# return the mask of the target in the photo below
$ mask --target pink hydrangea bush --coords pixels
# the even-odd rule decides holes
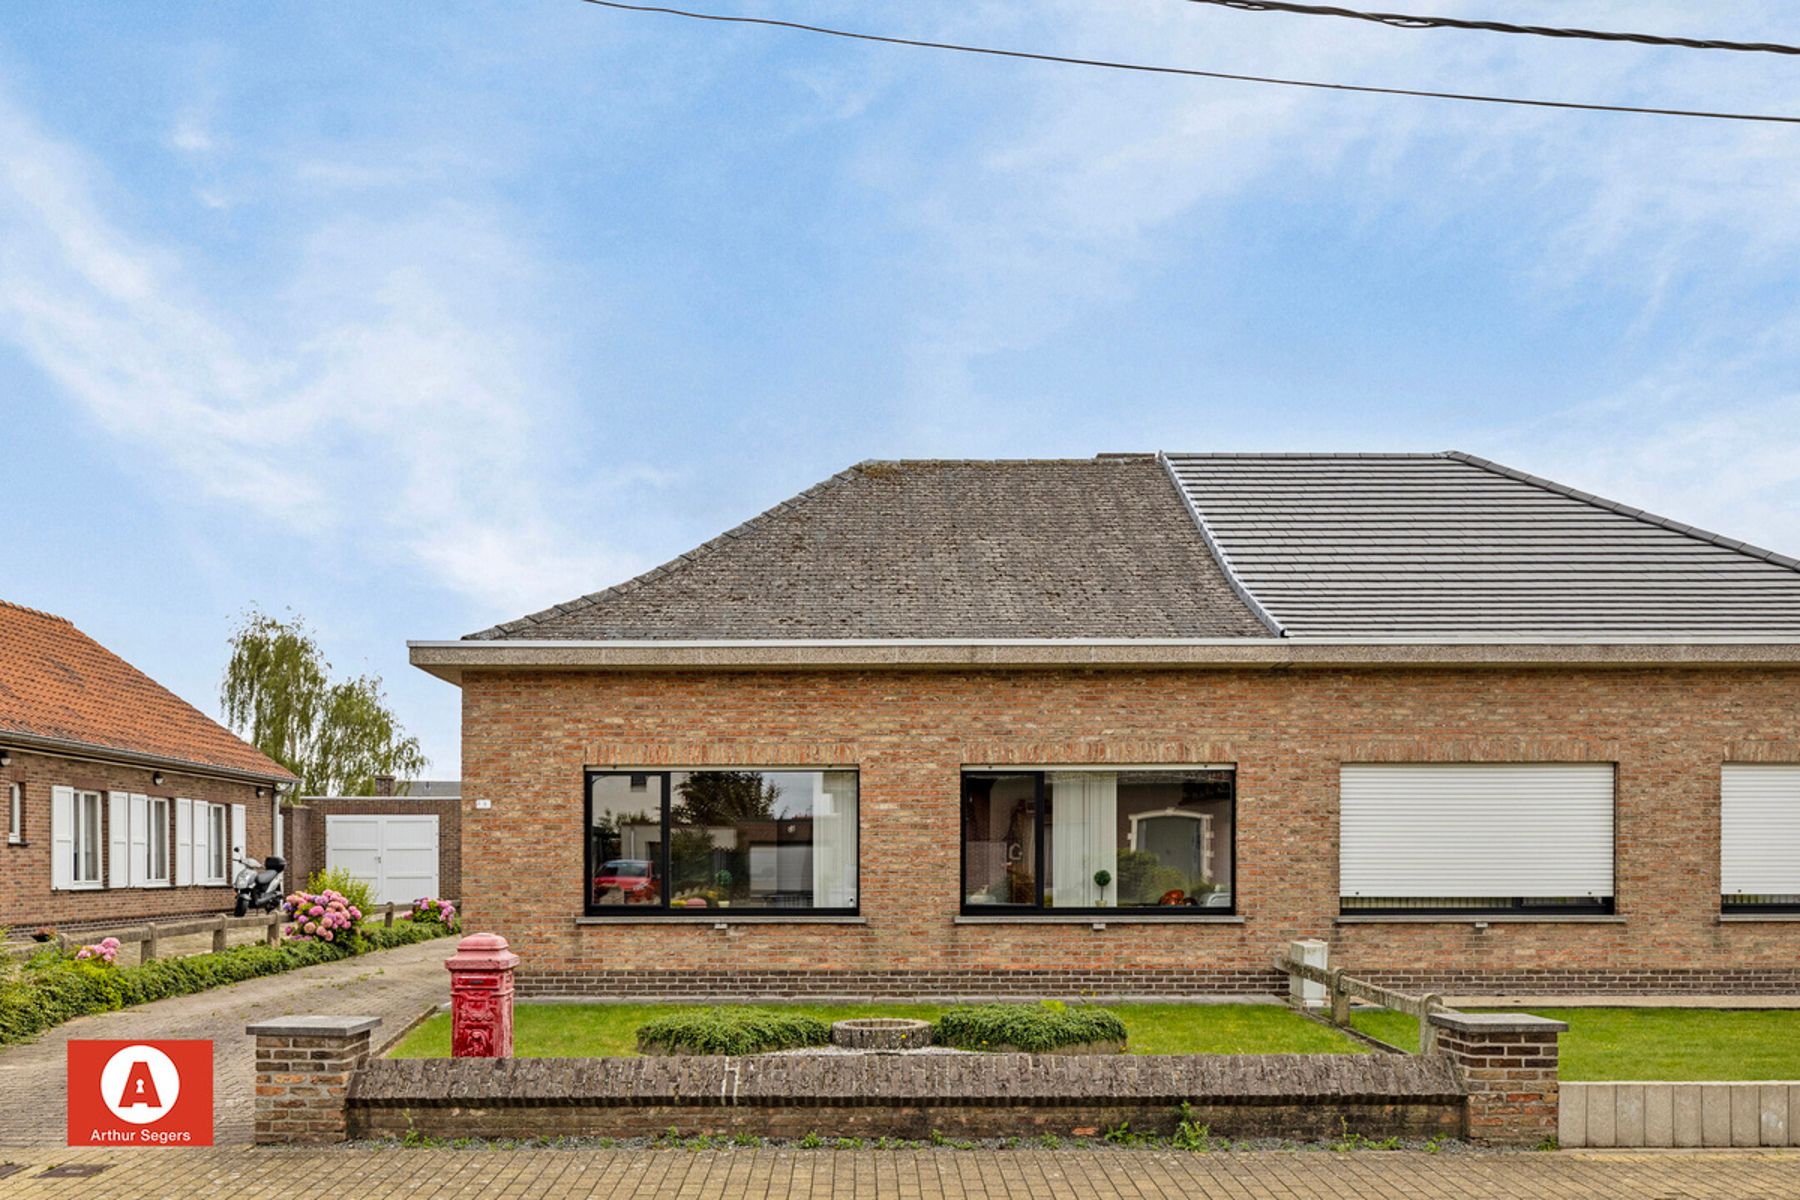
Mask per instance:
[[[290,922],[285,931],[286,937],[296,940],[320,940],[328,942],[340,942],[352,939],[363,916],[363,912],[338,891],[328,889],[315,894],[298,891],[285,898],[283,910]]]
[[[415,901],[411,918],[416,922],[429,922],[443,925],[446,929],[454,931],[458,925],[457,911],[452,900],[422,897]]]
[[[97,964],[114,965],[120,946],[119,939],[109,936],[94,944],[81,946],[75,954],[76,960],[91,961]]]

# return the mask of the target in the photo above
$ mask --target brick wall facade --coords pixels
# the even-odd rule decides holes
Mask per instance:
[[[453,797],[436,798],[360,797],[306,798],[301,804],[284,806],[284,819],[287,824],[288,876],[296,885],[327,865],[326,850],[327,817],[334,815],[434,815],[438,817],[439,896],[460,899],[462,886],[461,801]]]
[[[467,672],[464,677],[465,911],[475,927],[503,934],[522,956],[520,991],[577,994],[809,993],[1100,994],[1273,990],[1272,954],[1294,937],[1330,941],[1333,965],[1444,993],[1520,986],[1541,992],[1608,989],[1800,991],[1800,923],[1719,923],[1719,766],[1726,761],[1800,761],[1800,673],[1768,669],[1493,669],[764,672]],[[1602,761],[1616,764],[1616,923],[1338,923],[1338,767],[1355,761]],[[967,765],[1234,764],[1237,782],[1237,924],[958,924],[960,775]],[[716,931],[717,911],[691,924],[581,925],[584,766],[854,766],[860,771],[861,925],[735,924]]]
[[[235,897],[229,886],[167,886],[56,891],[52,887],[51,838],[51,789],[59,785],[105,793],[114,790],[246,807],[246,852],[259,861],[273,851],[273,802],[269,795],[255,797],[255,785],[165,770],[162,785],[152,783],[152,768],[90,762],[10,749],[10,766],[0,768],[0,802],[4,802],[11,782],[23,784],[24,838],[21,844],[0,843],[0,924],[20,933],[44,925],[67,928],[230,911]],[[110,878],[110,837],[106,836],[107,804],[102,804],[102,881]],[[169,841],[171,859],[175,851],[174,805],[171,801]]]

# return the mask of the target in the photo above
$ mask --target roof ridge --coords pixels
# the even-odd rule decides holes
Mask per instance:
[[[589,608],[685,569],[724,545],[757,529],[779,514],[804,505],[818,496],[847,482],[866,467],[888,465],[875,460],[863,460],[788,498],[680,555],[615,585],[467,635],[463,640],[493,640],[523,632],[549,618]]]
[[[1288,637],[1286,628],[1254,593],[1240,575],[1227,552],[1215,536],[1198,504],[1183,484],[1169,456],[1158,451],[1157,460],[1164,470],[1164,474],[1186,511],[1231,589],[1263,624],[1278,637]]]
[[[1739,552],[1748,557],[1800,572],[1800,559],[1763,547],[1669,518],[1513,468],[1479,456],[1456,450],[1446,450],[1439,455],[1609,511],[1685,535],[1696,540]]]
[[[1323,459],[1339,460],[1352,459],[1420,459],[1443,458],[1447,452],[1435,451],[1233,451],[1198,452],[1159,451],[1158,456],[1164,459]]]
[[[1,606],[62,623],[73,627],[73,623],[69,618],[43,610],[3,599],[0,599]]]

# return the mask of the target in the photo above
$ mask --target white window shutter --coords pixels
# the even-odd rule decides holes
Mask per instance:
[[[210,810],[212,806],[205,802],[196,802],[193,811],[192,873],[195,883],[205,883],[208,879],[210,868],[209,844],[210,840]]]
[[[1721,771],[1721,893],[1726,896],[1800,894],[1800,765],[1774,764],[1726,764]]]
[[[1516,763],[1512,764],[1344,764],[1340,779],[1340,894],[1345,897],[1400,898],[1608,898],[1614,894],[1614,772],[1611,763]]]
[[[74,875],[74,795],[72,787],[56,786],[52,788],[51,827],[52,889],[68,889],[72,887]]]
[[[129,887],[143,887],[148,881],[148,796],[141,794],[132,794],[129,799]]]
[[[278,793],[272,799],[272,836],[273,854],[278,857],[284,856],[284,834],[281,801]]]
[[[178,886],[190,886],[194,881],[193,862],[193,802],[186,798],[177,798],[175,804],[174,883]]]
[[[236,860],[247,856],[247,810],[244,804],[232,804],[230,814],[230,837],[231,841],[230,860],[227,864],[226,873],[228,879],[233,876]]]
[[[120,888],[130,886],[129,854],[130,836],[130,794],[122,792],[110,792],[107,821],[108,841],[107,881],[109,887]]]

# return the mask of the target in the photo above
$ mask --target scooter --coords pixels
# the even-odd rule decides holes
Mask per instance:
[[[260,867],[250,859],[239,859],[240,870],[233,881],[236,894],[234,916],[244,916],[253,908],[271,913],[283,903],[284,895],[280,882],[286,865],[284,859],[278,856],[268,856]]]

